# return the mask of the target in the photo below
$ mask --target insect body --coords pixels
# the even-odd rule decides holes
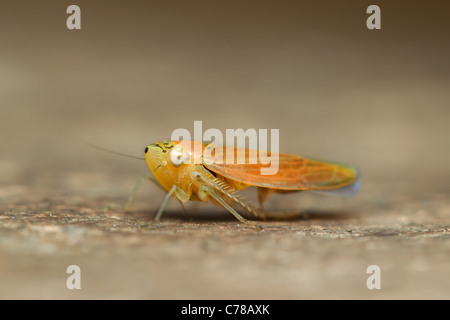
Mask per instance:
[[[239,154],[249,160],[249,150],[235,148],[214,146],[214,151],[209,150],[212,146],[193,141],[166,141],[149,145],[145,148],[145,159],[154,178],[156,183],[163,189],[168,192],[155,217],[155,222],[159,220],[170,197],[174,197],[183,202],[190,200],[211,201],[225,208],[243,223],[250,224],[260,229],[260,225],[242,217],[232,206],[237,205],[257,217],[262,218],[262,212],[245,201],[235,192],[253,186],[258,187],[258,197],[261,205],[273,192],[290,192],[302,190],[338,190],[353,193],[359,188],[359,169],[335,163],[325,162],[309,159],[294,155],[280,153],[276,158],[278,162],[278,171],[271,176],[261,175],[260,170],[264,165],[259,162],[239,161],[231,163],[225,155],[230,152]]]

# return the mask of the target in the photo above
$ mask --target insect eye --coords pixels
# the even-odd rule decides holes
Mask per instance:
[[[180,146],[175,146],[170,153],[170,160],[172,164],[176,167],[177,167],[184,163],[188,163],[190,159],[190,155],[185,149]]]

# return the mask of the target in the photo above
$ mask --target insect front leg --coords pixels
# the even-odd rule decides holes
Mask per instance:
[[[190,188],[187,193],[177,186],[173,185],[172,187],[166,195],[154,219],[154,220],[149,223],[144,224],[144,227],[148,227],[154,224],[158,224],[165,208],[170,198],[175,194],[175,195],[181,202],[185,202],[189,200],[191,191],[190,192]]]
[[[178,187],[174,185],[171,189],[167,194],[164,199],[154,219],[154,222],[159,222],[159,221],[166,206],[169,200],[172,195],[177,189]]]
[[[128,212],[132,202],[134,199],[137,193],[142,184],[146,179],[151,181],[152,182],[157,186],[164,191],[166,191],[158,181],[151,173],[148,173],[144,175],[138,180],[129,196],[125,205],[123,209],[126,212]]]
[[[128,212],[132,202],[134,199],[138,191],[142,184],[146,179],[151,181],[157,185],[160,188],[165,191],[165,190],[161,185],[151,173],[147,173],[139,178],[139,179],[136,183],[127,199],[127,200],[124,206],[113,204],[109,204],[103,208],[107,210],[115,208],[122,210],[127,213]]]

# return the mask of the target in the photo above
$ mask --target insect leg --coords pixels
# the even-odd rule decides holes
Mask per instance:
[[[185,202],[189,200],[189,195],[176,185],[173,185],[172,187],[165,197],[154,219],[155,222],[159,222],[159,221],[166,206],[171,196],[174,194],[176,195],[177,199],[181,201],[181,202]]]
[[[132,202],[134,199],[136,195],[138,190],[144,181],[146,179],[151,181],[161,189],[166,192],[166,191],[151,173],[148,173],[144,175],[138,180],[129,196],[126,203],[124,207],[124,212],[128,212]]]
[[[127,212],[128,212],[130,206],[137,192],[137,191],[140,187],[145,179],[145,176],[142,176],[137,182],[134,187],[130,194],[124,207],[124,211]]]
[[[232,214],[242,223],[248,224],[254,226],[258,231],[263,230],[263,229],[260,224],[248,220],[244,218],[240,215],[226,202],[210,188],[206,185],[202,185],[202,189],[210,195]]]
[[[168,192],[163,201],[154,219],[155,222],[159,222],[161,216],[168,202],[168,201],[172,195],[177,189],[178,187],[174,185],[169,192]]]
[[[258,187],[257,189],[257,193],[259,202],[261,209],[263,206],[263,202],[268,199],[270,195],[271,195],[276,191],[273,189]]]
[[[200,172],[193,172],[192,176],[195,179],[206,185],[218,195],[228,203],[230,204],[233,203],[237,204],[243,208],[247,212],[254,215],[256,218],[261,216],[257,213],[258,209],[256,208],[247,201],[238,195],[235,194],[233,189],[228,185],[222,181],[214,177],[209,177],[205,175]]]

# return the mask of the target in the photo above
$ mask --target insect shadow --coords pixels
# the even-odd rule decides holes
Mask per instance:
[[[315,209],[309,209],[305,210],[275,211],[265,211],[266,217],[265,219],[256,218],[244,213],[243,216],[256,222],[269,222],[296,221],[343,221],[357,218],[358,213],[351,210]],[[198,222],[208,222],[212,223],[219,222],[235,222],[236,220],[228,211],[217,208],[186,208],[185,211],[181,209],[170,209],[165,211],[164,216],[164,220],[169,221]],[[147,210],[134,211],[134,214],[151,221],[155,213]]]

